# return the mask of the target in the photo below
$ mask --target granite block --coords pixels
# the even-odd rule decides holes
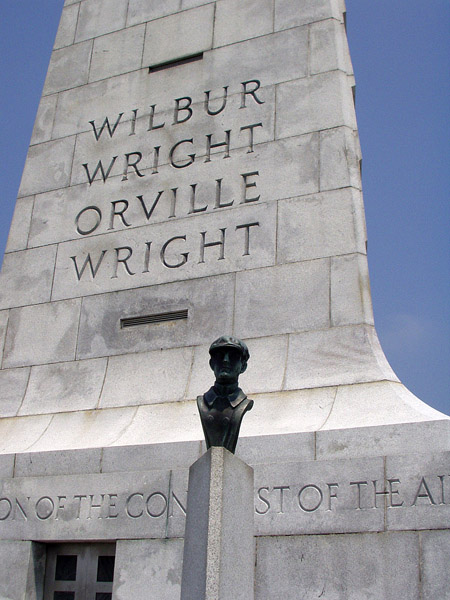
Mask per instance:
[[[48,415],[41,415],[23,418],[4,418],[0,419],[0,452],[3,454],[10,454],[26,450],[37,440],[40,438],[52,420],[52,417]]]
[[[167,600],[179,600],[181,584],[181,570],[183,551],[183,539],[167,539],[165,540],[127,540],[119,541],[116,548],[116,560],[113,592],[115,600],[148,600],[149,590],[157,597]]]
[[[330,414],[337,388],[329,387],[310,390],[297,390],[289,392],[277,392],[265,394],[250,394],[255,403],[252,412],[246,416],[241,429],[241,436],[253,438],[253,436],[270,435],[276,436],[290,434],[294,434],[298,432],[312,432],[321,427]],[[247,440],[250,445],[257,440]],[[295,455],[296,451],[293,447],[292,451]]]
[[[60,363],[36,366],[32,368],[26,395],[18,413],[20,416],[34,414],[57,413],[62,412],[95,409],[98,404],[106,370],[106,359],[95,359],[91,360]]]
[[[74,4],[79,3],[83,0],[65,0],[64,5],[64,6],[68,6]]]
[[[207,51],[212,47],[213,37],[214,11],[213,4],[182,12],[147,23],[142,64],[146,67],[164,63]]]
[[[418,533],[406,533],[369,533],[354,535],[296,536],[259,538],[257,542],[256,595],[257,600],[267,600],[275,598],[283,598],[293,600],[303,596],[307,598],[360,599],[365,598],[373,600],[397,600],[404,598],[410,600],[420,600],[418,567],[419,555]]]
[[[249,338],[258,336],[273,335],[304,330],[324,328],[329,326],[329,267],[328,260],[321,260],[281,265],[272,268],[248,270],[236,275],[236,297],[240,299],[236,306],[235,315],[234,332],[238,337]],[[297,290],[295,296],[291,293],[293,289]]]
[[[84,299],[80,325],[77,358],[122,354],[202,344],[232,329],[232,301],[234,294],[233,276],[229,275],[222,276],[150,287],[93,297]],[[120,329],[120,319],[128,317],[177,311],[188,309],[188,319]],[[217,304],[224,308],[219,313],[216,308]]]
[[[64,450],[72,450],[80,448],[99,448],[112,444],[123,435],[132,422],[136,409],[132,407],[127,407],[110,410],[98,410],[58,413],[53,415],[49,424],[41,436],[25,448],[33,452],[42,452]],[[23,417],[23,419],[31,417]]]
[[[15,456],[14,454],[0,454],[0,479],[13,477],[14,472]]]
[[[78,449],[75,451],[53,451],[33,453],[23,453],[17,454],[14,469],[14,477],[31,477],[46,476],[69,475],[76,475],[100,472],[101,458],[101,449],[95,448],[91,449]]]
[[[70,45],[74,43],[80,4],[72,4],[67,6],[63,9],[54,45],[54,49],[58,49]]]
[[[238,0],[223,0],[216,3],[216,8],[214,28],[214,47],[217,47],[268,34],[273,31],[273,0],[252,0],[245,2]]]
[[[212,447],[190,468],[181,592],[181,600],[206,600],[210,598],[220,598],[224,600],[253,600],[255,554],[254,553],[253,496],[253,469],[224,448]]]
[[[9,233],[8,239],[6,247],[6,252],[12,252],[25,249],[27,245],[32,215],[34,200],[34,196],[23,198],[17,199]]]
[[[45,562],[45,546],[28,541],[20,541],[0,540],[0,597],[5,600],[40,600],[42,597]]]
[[[321,163],[320,186],[321,191],[335,189],[350,186],[361,190],[361,180],[360,161],[361,159],[357,134],[347,127],[341,127],[320,132],[320,159]]]
[[[145,26],[142,25],[126,29],[96,38],[94,42],[92,57],[89,74],[89,80],[90,82],[122,74],[140,68],[144,42]]]
[[[192,357],[192,348],[177,348],[167,350],[159,350],[151,352],[110,357],[99,406],[101,408],[117,406],[126,406],[178,401],[184,399],[191,369]],[[177,374],[174,378],[174,369]]]
[[[372,326],[348,326],[301,333],[291,335],[290,339],[285,389],[299,389],[307,387],[317,387],[333,385],[342,385],[388,379],[397,380],[383,355]]]
[[[6,336],[7,327],[9,316],[9,310],[5,310],[0,312],[0,367],[2,362],[3,356],[3,352]]]
[[[364,245],[355,236],[355,215],[353,194],[350,189],[326,193],[280,201],[278,215],[277,258],[279,263],[300,261],[365,251]]]
[[[11,310],[4,352],[3,367],[6,368],[72,360],[75,358],[75,348],[81,300],[70,300],[63,302],[56,302],[24,307]]]
[[[365,459],[319,461],[287,463],[261,464],[255,471],[255,535],[298,535],[328,533],[356,533],[376,531],[383,531],[385,526],[385,514],[384,497],[375,504],[371,494],[363,492],[355,483],[363,480],[371,483],[376,480],[382,487],[384,480],[384,462],[382,457]]]
[[[386,456],[386,479],[393,481],[396,491],[395,500],[388,508],[386,518],[386,526],[387,530],[430,529],[445,529],[449,527],[450,519],[450,475],[449,471],[450,459],[450,452],[427,454],[412,454],[405,456]]]
[[[47,246],[38,248],[9,253],[4,256],[2,271],[0,277],[0,309],[22,306],[50,301],[51,290],[57,246]]]
[[[422,558],[421,572],[422,590],[422,600],[435,600],[439,598],[446,600],[449,598],[450,586],[450,572],[448,568],[448,557],[450,554],[450,531],[439,531],[421,532],[420,535]]]
[[[339,326],[365,323],[370,325],[374,325],[367,260],[365,254],[348,254],[344,256],[336,256],[331,259],[331,322],[333,326]]]
[[[186,469],[199,458],[203,454],[204,450],[200,441],[190,441],[188,442],[178,442],[161,444],[145,445],[139,445],[115,446],[104,448],[102,456],[102,472],[119,472],[132,470],[135,471],[141,471],[163,469]],[[187,492],[187,479],[185,492]]]
[[[128,0],[89,0],[91,1],[81,3],[75,40],[77,42],[100,36],[124,28],[126,23],[127,10]]]
[[[287,336],[275,336],[246,340],[251,356],[247,369],[240,377],[240,385],[248,393],[258,393],[274,391],[282,388],[287,350]],[[192,371],[186,398],[196,398],[199,394],[203,394],[213,383],[214,377],[209,364],[209,344],[202,346],[198,346],[194,348]]]
[[[348,65],[345,52],[346,42],[346,37],[344,24],[334,19],[323,20],[310,25],[310,62],[309,73],[313,75],[338,69],[348,73]]]
[[[337,0],[314,0],[312,3],[311,0],[275,0],[275,31],[290,28],[331,18],[342,19],[342,14],[340,4]]]
[[[20,368],[16,369],[6,369],[0,370],[0,417],[2,418],[15,416],[22,404],[29,378],[30,372],[30,368]]]
[[[338,458],[396,454],[438,452],[447,451],[450,446],[450,420],[439,420],[432,421],[390,424],[375,426],[357,426],[352,428],[330,429],[316,432],[316,450],[318,459]],[[438,415],[437,411],[433,411]]]
[[[277,91],[277,116],[276,135],[277,139],[295,135],[343,126],[356,128],[356,123],[351,88],[348,83],[347,75],[340,71],[331,72],[317,75],[280,84]]]
[[[84,42],[58,49],[53,51],[52,56],[44,86],[43,95],[49,95],[64,90],[77,87],[87,83],[88,79],[89,65],[92,48],[92,41]],[[90,3],[85,3],[81,6],[88,6]]]
[[[58,95],[54,94],[52,95],[42,97],[38,109],[30,143],[33,145],[48,141],[51,139],[52,135],[53,122],[54,120]]]
[[[443,418],[442,414],[425,405],[398,382],[381,381],[367,384],[344,386],[339,387],[332,413],[324,426],[327,429],[336,429],[345,428],[349,422],[355,427],[361,427],[368,425],[374,426],[389,423],[410,423]]]
[[[183,10],[207,4],[214,2],[214,0],[181,0],[181,9],[184,9]]]
[[[258,471],[258,465],[266,463],[281,463],[299,461],[309,461],[314,459],[315,447],[315,437],[313,432],[305,433],[287,433],[283,435],[256,435],[247,437],[241,436],[236,451],[237,456],[252,466]]]
[[[75,142],[75,137],[68,137],[63,139],[47,142],[30,147],[25,165],[19,190],[19,197],[32,195],[37,193],[65,187],[69,184],[70,180],[71,168]]]
[[[130,409],[113,409],[117,410],[131,410],[135,411],[131,422],[111,445],[120,446],[146,444],[165,444],[179,442],[198,442],[204,438],[196,404],[192,401],[188,402],[184,401],[151,405],[145,405]]]
[[[181,0],[166,0],[162,2],[159,0],[129,0],[129,3],[127,19],[127,26],[133,25],[160,18],[176,12],[180,9],[180,4]]]

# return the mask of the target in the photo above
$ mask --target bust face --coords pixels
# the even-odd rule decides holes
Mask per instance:
[[[226,347],[217,348],[212,355],[210,361],[210,365],[216,377],[216,382],[226,386],[238,382],[238,376],[246,370],[246,364],[243,360],[242,354],[238,349],[224,346]]]

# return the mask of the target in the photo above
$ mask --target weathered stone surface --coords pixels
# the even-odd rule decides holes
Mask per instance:
[[[345,256],[333,257],[331,261],[331,321],[333,326],[340,326],[365,323],[373,325],[373,316],[368,269],[366,256],[361,254],[349,254]]]
[[[114,76],[140,68],[144,42],[145,26],[141,25],[109,34],[95,39],[89,73],[89,82]]]
[[[88,2],[81,3],[75,40],[77,42],[112,32],[121,29],[125,26],[127,11],[128,0],[91,0]]]
[[[54,45],[54,49],[56,49],[73,44],[74,42],[80,5],[81,4],[71,4],[63,9]]]
[[[165,540],[124,540],[118,542],[116,550],[115,577],[113,591],[114,597],[118,600],[147,600],[150,589],[155,596],[167,600],[179,600],[181,584],[181,569],[183,550],[183,539],[167,539]]]
[[[39,600],[42,596],[43,583],[45,563],[45,546],[27,541],[16,541],[0,540],[0,598],[7,600]]]
[[[158,109],[173,107],[175,98],[190,96],[195,104],[203,100],[206,89],[222,95],[223,86],[229,86],[230,95],[241,92],[242,82],[259,79],[262,87],[306,76],[307,60],[307,32],[302,30],[291,30],[268,37],[259,38],[224,47],[205,53],[203,59],[186,65],[149,74],[144,69],[100,82],[96,82],[60,94],[54,125],[54,136],[59,137],[92,130],[89,121],[100,118],[102,123],[106,115],[117,115],[121,112],[128,114],[136,108],[143,108],[156,103]],[[278,54],[277,49],[280,45],[284,48],[285,54],[282,61],[277,58]],[[246,61],[240,61],[243,53],[246,57]],[[246,105],[250,106],[250,98]],[[260,64],[266,65],[261,69]]]
[[[360,162],[361,158],[359,146],[354,132],[348,127],[340,127],[320,132],[320,162],[321,166],[320,179],[320,190],[323,191],[352,186],[357,189],[361,189],[361,181]]]
[[[31,139],[31,144],[38,144],[50,140],[52,136],[53,123],[56,109],[58,94],[54,94],[49,96],[44,96],[41,100],[38,109]]]
[[[338,70],[280,84],[278,88],[277,99],[277,120],[276,135],[277,139],[295,135],[301,135],[309,132],[333,128],[345,125],[349,127],[356,128],[352,95],[347,76]]]
[[[273,0],[251,0],[248,2],[243,2],[239,0],[224,0],[216,4],[216,9],[214,29],[214,47],[217,47],[242,41],[251,38],[265,35],[273,31]]]
[[[450,553],[450,531],[443,531],[421,532],[420,534],[422,557],[422,569],[421,573],[422,585],[422,596],[423,600],[433,600],[439,598],[444,599],[448,597],[450,586],[450,574],[448,568],[448,557]]]
[[[383,355],[377,339],[372,327],[366,326],[349,326],[292,334],[290,340],[285,389],[297,389],[307,387],[319,387],[327,385],[342,385],[381,380],[398,380]]]
[[[239,302],[236,307],[235,320],[235,330],[238,336],[243,338],[294,332],[294,331],[324,328],[329,326],[329,266],[327,259],[282,265],[273,268],[244,271],[236,276],[236,292]],[[274,310],[275,306],[282,306],[282,310]],[[297,295],[291,294],[294,288]]]
[[[210,337],[214,338],[231,329],[232,317],[232,300],[234,293],[233,280],[231,276],[226,275],[218,277],[169,284],[86,298],[83,303],[78,342],[77,357],[81,358],[139,352],[166,348],[204,344]],[[182,310],[188,309],[188,319],[174,322],[159,323],[124,329],[120,329],[120,318]],[[219,300],[223,310],[218,314],[216,310]]]
[[[75,475],[100,472],[102,453],[101,449],[95,448],[79,449],[75,451],[56,451],[25,453],[21,453],[17,455],[14,467],[14,477],[33,477],[63,475]]]
[[[371,427],[361,426],[350,429],[333,429],[318,431],[316,435],[317,458],[339,458],[385,454],[398,454],[435,451],[440,452],[448,450],[450,439],[450,429],[448,420],[438,420],[438,412],[434,410],[436,421],[431,421],[404,423]]]
[[[277,252],[278,262],[294,262],[357,252],[365,252],[364,244],[355,236],[355,221],[358,216],[355,212],[353,191],[349,189],[341,190],[286,200],[279,202],[278,221]]]
[[[116,472],[129,471],[131,466],[133,470],[176,469],[182,468],[186,469],[198,459],[204,452],[204,442],[199,441],[171,443],[148,445],[142,445],[114,446],[103,449],[102,458],[102,472]],[[187,478],[186,480],[185,492],[187,490]]]
[[[106,359],[94,359],[90,360],[52,364],[32,367],[26,394],[18,414],[23,415],[55,413],[78,410],[88,410],[96,408],[98,405],[106,371]]]
[[[29,378],[30,372],[30,368],[20,368],[16,369],[6,369],[0,370],[0,413],[1,417],[11,417],[17,415],[18,411],[22,404]]]
[[[47,95],[64,90],[77,87],[87,83],[88,79],[89,65],[89,61],[92,51],[92,41],[88,41],[66,47],[56,50],[52,53],[52,57],[44,86],[43,94]],[[84,2],[83,6],[89,5]]]
[[[129,0],[128,14],[127,21],[127,26],[133,25],[147,21],[160,18],[175,12],[180,8],[180,0],[165,0],[164,2],[160,2],[160,0]]]
[[[384,466],[383,457],[376,458],[341,461],[317,461],[259,465],[255,472],[255,530],[258,535],[295,535],[315,533],[343,533],[371,531],[383,531],[385,517],[384,498],[376,504],[370,489],[366,499],[355,483],[363,480],[370,483],[377,481],[382,488],[384,481]]]
[[[27,418],[4,418],[0,419],[0,452],[3,454],[11,454],[25,450],[31,447],[35,441],[41,437],[52,420],[52,416],[46,415],[40,415]]]
[[[275,30],[285,29],[330,18],[342,19],[342,12],[340,9],[340,3],[336,0],[315,0],[312,2],[309,0],[297,0],[293,3],[292,0],[275,0]]]
[[[34,201],[34,197],[19,198],[16,202],[13,218],[10,229],[6,248],[6,252],[12,252],[25,249],[27,245]]]
[[[350,69],[350,65],[348,59],[347,43],[346,42],[344,24],[334,19],[316,22],[310,26],[310,74],[313,75],[320,73],[339,69],[347,73]]]
[[[6,335],[7,326],[9,317],[9,310],[0,311],[0,366],[3,358],[3,352]]]
[[[160,350],[151,352],[110,357],[99,406],[101,408],[117,406],[148,404],[178,401],[184,399],[192,362],[192,348],[175,348],[164,352]],[[174,368],[176,364],[177,377],[174,377]]]
[[[9,478],[13,477],[14,472],[15,454],[0,454],[0,478]]]
[[[182,600],[205,600],[216,597],[225,600],[253,600],[255,556],[254,558],[253,491],[253,469],[222,447],[213,447],[190,468],[181,591]]]
[[[193,55],[209,50],[213,45],[214,5],[211,4],[194,10],[183,12],[147,23],[143,59],[143,66],[151,66]]]
[[[57,246],[47,246],[45,247],[9,253],[4,256],[3,265],[0,280],[0,308],[7,308],[47,302],[50,300]]]
[[[68,300],[70,301],[49,303],[14,309],[10,311],[8,327],[4,351],[3,364],[4,368],[63,361],[74,360],[79,314],[81,304],[79,300]]]
[[[75,141],[75,137],[69,137],[59,140],[51,141],[30,147],[21,182],[19,192],[19,196],[29,196],[41,192],[64,187],[69,184],[71,171],[72,159]]]
[[[450,463],[450,452],[423,455],[415,454],[404,456],[387,456],[386,461],[386,479],[394,482],[390,486],[399,491],[395,496],[395,501],[387,511],[386,528],[390,530],[421,529],[447,529],[450,521],[450,475],[447,470]],[[415,483],[404,491],[402,484],[405,479]],[[397,473],[401,473],[401,478]]]
[[[308,597],[352,598],[371,598],[375,600],[397,600],[401,598],[416,600],[420,598],[418,565],[419,555],[418,533],[395,533],[348,535],[269,537],[257,539],[256,585],[255,596],[258,600],[267,600],[280,597],[292,600],[302,594]]]

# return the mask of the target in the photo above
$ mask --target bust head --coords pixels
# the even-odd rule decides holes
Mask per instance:
[[[216,377],[216,383],[223,385],[228,385],[237,384],[239,375],[246,370],[249,357],[249,352],[245,343],[239,339],[229,336],[222,336],[213,342],[210,347],[209,351],[211,358],[209,364]]]

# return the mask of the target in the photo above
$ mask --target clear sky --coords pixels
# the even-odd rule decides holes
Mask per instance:
[[[450,413],[450,329],[449,321],[450,263],[449,231],[450,217],[448,161],[449,155],[449,100],[450,95],[449,60],[450,3],[444,0],[347,0],[347,28],[357,84],[356,95],[357,115],[363,154],[363,184],[368,232],[369,263],[376,327],[385,353],[398,376],[418,397],[443,412]],[[15,0],[2,3],[0,27],[1,84],[0,101],[0,187],[1,191],[0,252],[2,257],[35,116],[64,0]]]

